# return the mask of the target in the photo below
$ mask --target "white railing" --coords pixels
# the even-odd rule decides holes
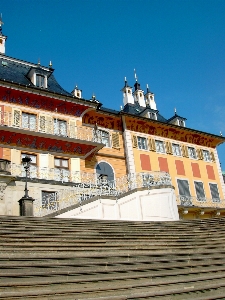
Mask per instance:
[[[111,181],[103,180],[96,176],[98,174],[79,172],[76,175],[76,180],[77,180],[71,188],[61,189],[57,194],[54,201],[52,199],[46,208],[46,204],[45,198],[41,203],[37,201],[34,201],[35,215],[40,216],[46,215],[55,211],[65,208],[74,204],[79,203],[90,198],[98,196],[112,196],[117,197],[125,193],[138,188],[149,188],[159,186],[171,186],[171,179],[169,174],[165,172],[136,173],[130,174]]]
[[[102,132],[94,128],[82,126],[77,126],[73,124],[66,123],[62,125],[61,121],[57,120],[53,122],[53,119],[49,120],[36,117],[32,120],[27,119],[25,120],[21,119],[21,115],[18,115],[17,118],[12,113],[6,112],[0,112],[0,126],[6,126],[26,130],[50,134],[58,136],[62,136],[76,139],[95,142],[102,143],[103,141]]]
[[[175,198],[177,199],[177,204],[183,206],[188,207],[193,206],[200,207],[220,208],[225,208],[225,201],[224,199],[214,198],[216,199],[203,198],[199,198],[191,196],[185,196],[179,195]]]

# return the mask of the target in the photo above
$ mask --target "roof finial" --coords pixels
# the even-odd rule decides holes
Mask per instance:
[[[147,93],[149,93],[149,85],[148,84],[146,85],[147,89]]]
[[[134,76],[137,83],[138,78],[137,77],[136,70],[134,68]]]
[[[52,61],[50,59],[49,66],[51,69],[52,67]]]
[[[38,60],[38,65],[40,65],[40,57]]]
[[[176,116],[176,112],[177,112],[175,107],[174,110]]]
[[[222,132],[220,130],[220,136],[223,136]]]

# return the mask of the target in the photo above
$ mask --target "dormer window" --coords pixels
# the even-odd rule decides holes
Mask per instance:
[[[177,119],[177,125],[183,127],[185,127],[185,123],[184,120]]]
[[[36,85],[37,87],[41,87],[44,88],[45,86],[45,77],[43,75],[37,74],[36,75]]]
[[[149,112],[149,118],[155,120],[157,120],[157,116],[156,113],[152,112]]]

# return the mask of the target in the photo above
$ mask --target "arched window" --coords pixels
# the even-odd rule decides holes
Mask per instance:
[[[113,181],[114,179],[114,173],[112,168],[108,163],[104,162],[100,162],[96,167],[96,173],[98,177],[99,179],[99,177],[103,179],[104,180]]]

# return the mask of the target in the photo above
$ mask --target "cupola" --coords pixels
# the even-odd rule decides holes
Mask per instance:
[[[145,95],[145,97],[146,105],[150,107],[151,109],[156,110],[157,110],[156,104],[154,98],[154,93],[151,92],[147,83],[147,91]]]
[[[2,15],[1,13],[0,20],[0,53],[5,54],[5,44],[7,37],[8,36],[3,35],[2,30],[2,26],[4,23],[2,21]]]
[[[132,87],[129,86],[127,80],[125,76],[125,84],[123,88],[121,90],[123,93],[123,102],[124,106],[127,104],[134,104],[134,98],[132,94]]]
[[[144,96],[144,92],[141,88],[139,83],[138,82],[136,73],[135,72],[135,77],[136,83],[135,81],[134,87],[135,89],[133,93],[134,99],[134,100],[138,102],[141,107],[146,107],[145,99]]]

